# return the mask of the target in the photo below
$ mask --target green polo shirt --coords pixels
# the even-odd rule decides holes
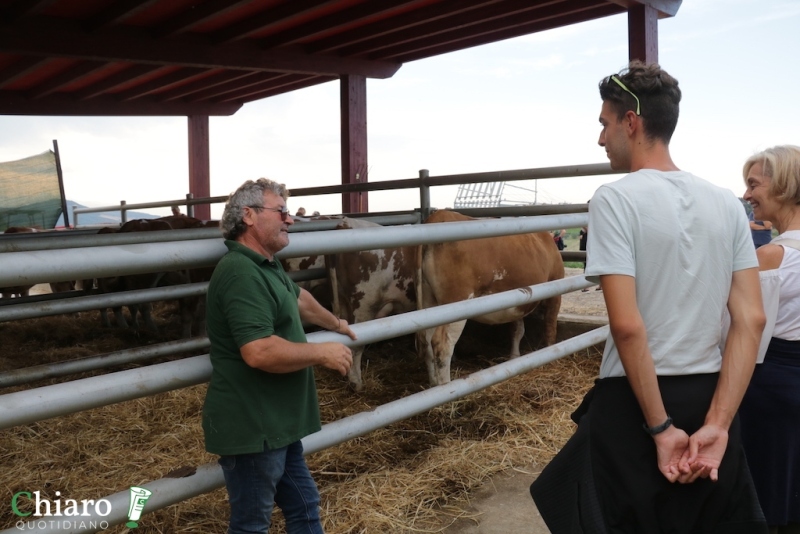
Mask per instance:
[[[219,455],[248,454],[286,446],[321,428],[316,389],[312,367],[289,373],[271,373],[252,368],[243,361],[239,348],[249,342],[274,335],[292,342],[306,342],[297,304],[300,289],[285,273],[279,261],[271,260],[236,242],[228,239],[225,243],[229,251],[219,262],[210,281],[207,297],[207,329],[211,345],[210,356],[213,369],[203,409],[203,426],[207,451]]]

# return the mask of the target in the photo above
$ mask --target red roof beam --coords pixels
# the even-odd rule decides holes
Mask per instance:
[[[401,7],[417,4],[421,0],[382,0],[381,2],[357,5],[343,10],[336,13],[269,36],[258,41],[259,45],[265,49],[273,48],[284,45],[297,43],[303,40],[326,34],[339,33],[364,24],[364,18],[368,23],[376,21],[371,19],[381,16],[390,16]]]
[[[331,52],[335,50],[338,54],[340,48],[352,45],[378,36],[387,35],[412,28],[422,24],[450,17],[455,13],[461,13],[500,3],[504,0],[446,0],[441,2],[381,21],[356,28],[352,30],[306,44],[304,48],[308,53]]]
[[[292,74],[268,73],[253,73],[248,78],[245,84],[240,81],[232,81],[215,86],[189,96],[186,100],[191,102],[196,101],[216,99],[219,100],[225,95],[235,91],[248,88],[257,85],[261,86],[265,83],[272,83],[276,80],[283,79],[289,77],[293,80],[302,75]]]
[[[422,42],[416,43],[415,47],[400,47],[396,50],[386,48],[383,53],[398,57],[405,61],[411,61],[451,52],[515,37],[556,28],[598,18],[622,13],[625,11],[613,4],[605,4],[575,12],[567,15],[553,17],[546,20],[539,20],[498,29],[491,31],[485,31],[478,35],[473,32],[467,32],[464,37],[458,39],[455,33],[449,43],[432,45]]]
[[[257,72],[239,71],[220,71],[209,76],[186,84],[164,92],[160,93],[157,99],[162,102],[165,102],[187,97],[195,93],[216,87],[221,85],[261,74]]]
[[[26,20],[12,26],[5,27],[0,42],[0,53],[9,53],[113,62],[145,63],[209,69],[244,70],[337,76],[348,74],[357,74],[372,78],[389,78],[398,70],[400,65],[393,62],[381,62],[352,58],[308,54],[300,50],[262,50],[250,41],[214,46],[201,36],[189,35],[164,41],[153,39],[145,31],[127,26],[116,27],[114,32],[87,34],[77,28],[75,23],[45,18],[32,21]]]
[[[19,79],[43,65],[49,62],[50,58],[38,57],[24,57],[0,72],[0,88],[6,85],[10,84]]]
[[[419,42],[440,42],[442,36],[458,30],[464,30],[464,33],[475,35],[475,27],[497,20],[502,20],[504,25],[520,24],[532,18],[538,19],[562,12],[565,8],[565,0],[553,0],[541,3],[533,3],[528,0],[515,0],[504,2],[502,11],[498,11],[494,6],[486,6],[434,20],[425,20],[414,26],[388,36],[380,36],[349,46],[337,49],[337,53],[348,56],[363,54],[373,56],[389,56],[393,54],[381,52],[384,48],[401,49],[406,45],[412,49]],[[588,6],[595,6],[604,0],[573,0],[568,3],[572,11],[584,9]]]
[[[212,100],[216,103],[235,102],[248,102],[292,91],[298,89],[336,80],[336,77],[313,76],[291,75],[294,81],[287,80],[286,84],[275,85],[271,84],[266,88],[259,90],[252,88],[239,92],[230,94],[220,99]]]
[[[79,100],[84,100],[96,97],[125,85],[136,81],[148,76],[164,67],[157,65],[133,65],[125,70],[93,84],[75,93],[75,97]]]
[[[206,69],[196,68],[179,68],[178,70],[136,86],[132,88],[115,94],[118,99],[122,101],[128,101],[140,98],[144,96],[164,90],[172,86],[186,81],[205,73]]]
[[[88,32],[95,32],[116,25],[130,17],[157,3],[160,0],[117,0],[106,9],[82,23],[83,28]]]
[[[87,77],[101,70],[108,68],[108,64],[104,62],[92,61],[85,61],[63,72],[30,90],[25,94],[31,99],[38,99],[48,95],[79,80]]]
[[[340,3],[340,0],[293,0],[261,12],[257,15],[248,17],[237,23],[229,26],[224,29],[214,32],[212,36],[212,42],[219,44],[226,43],[243,38],[279,25],[283,25],[327,5]]]
[[[24,17],[39,14],[57,0],[19,0],[0,12],[0,20],[4,23],[8,24]]]
[[[190,30],[194,27],[214,18],[236,9],[242,5],[249,3],[252,0],[240,0],[236,1],[226,0],[209,0],[194,7],[177,16],[162,23],[156,27],[150,32],[153,37],[158,38],[170,37]]]

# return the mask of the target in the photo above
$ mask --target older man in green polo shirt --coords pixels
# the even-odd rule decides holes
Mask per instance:
[[[356,339],[348,324],[325,309],[307,292],[290,280],[274,255],[289,244],[288,228],[294,222],[286,207],[288,192],[283,184],[263,178],[246,182],[233,193],[227,202],[220,225],[229,251],[219,262],[210,281],[207,299],[207,325],[211,348],[210,354],[213,370],[203,410],[203,425],[207,451],[220,455],[219,462],[224,472],[231,510],[229,534],[268,532],[274,503],[283,510],[288,532],[321,533],[318,491],[304,460],[301,439],[321,428],[313,366],[320,365],[346,375],[352,363],[351,350],[341,343],[307,343],[302,326],[302,320]]]

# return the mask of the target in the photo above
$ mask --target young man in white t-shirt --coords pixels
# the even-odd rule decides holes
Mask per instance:
[[[571,532],[577,520],[584,532],[719,532],[748,534],[767,531],[741,450],[736,412],[753,371],[764,318],[761,302],[757,263],[745,213],[733,194],[681,170],[672,161],[668,146],[677,122],[681,94],[677,81],[655,64],[632,62],[625,71],[601,80],[600,146],[604,147],[613,169],[630,173],[619,181],[600,187],[590,202],[587,279],[601,283],[607,307],[611,332],[606,344],[598,382],[577,414],[578,432],[530,490],[553,534]],[[572,508],[547,502],[553,485],[578,484],[574,499],[567,492],[559,495],[576,503]],[[720,319],[726,306],[734,322],[723,352],[719,353]],[[566,465],[573,467],[571,474],[558,470]]]

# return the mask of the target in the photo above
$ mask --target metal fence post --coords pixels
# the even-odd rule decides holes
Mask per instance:
[[[419,185],[420,193],[420,210],[422,223],[426,220],[430,214],[431,210],[430,201],[430,187],[426,181],[429,176],[429,169],[419,169],[420,187]]]
[[[123,201],[120,201],[120,210],[121,224],[123,224],[127,222],[127,209],[125,208],[126,204],[127,204],[125,200],[121,200]]]
[[[187,216],[192,217],[194,217],[194,205],[188,202],[187,202],[186,206],[187,214]],[[186,196],[187,201],[188,201],[192,200],[193,198],[193,193],[187,193]]]

